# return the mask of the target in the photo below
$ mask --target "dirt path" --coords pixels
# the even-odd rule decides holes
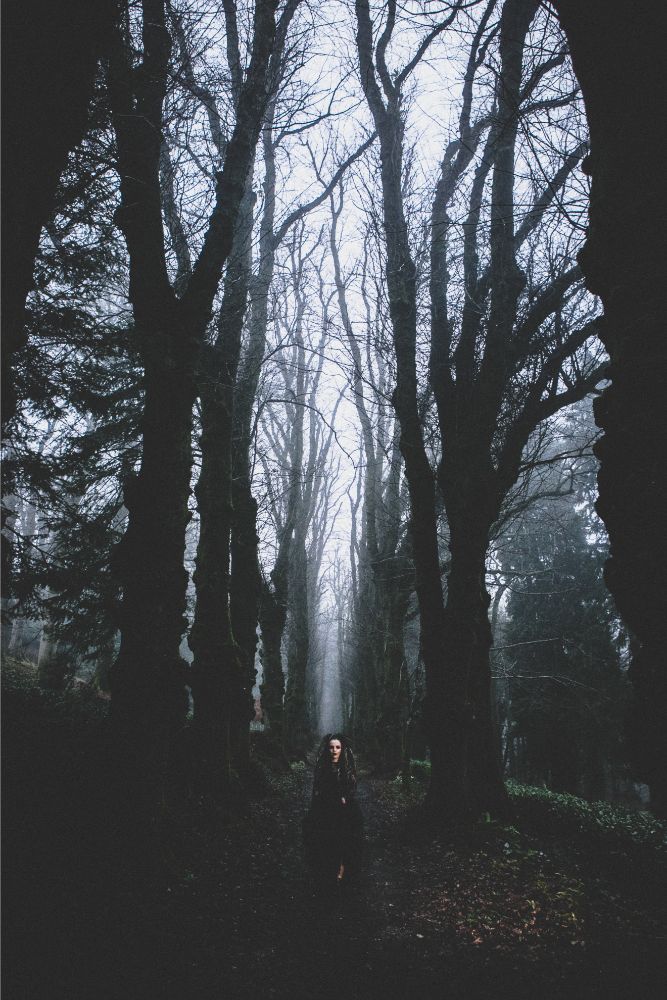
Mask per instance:
[[[192,964],[183,996],[223,996],[233,1000],[261,996],[298,1000],[319,997],[373,997],[375,974],[371,957],[383,923],[375,889],[385,874],[375,847],[382,834],[370,804],[371,790],[368,782],[362,781],[358,795],[364,813],[372,817],[368,833],[369,861],[361,888],[347,895],[334,887],[329,894],[317,890],[304,866],[300,826],[310,798],[310,774],[304,769],[280,784],[279,793],[254,805],[255,840],[235,857],[222,854],[218,875],[212,870],[198,885],[180,886],[181,900],[188,909],[198,897],[209,903],[208,922],[198,943],[198,960]],[[218,881],[217,892],[211,893],[211,881]],[[213,992],[216,981],[221,993]]]
[[[334,1000],[471,1000],[492,998],[574,1000],[657,1000],[667,979],[665,862],[650,852],[623,855],[585,849],[557,836],[537,839],[508,827],[458,849],[404,826],[405,806],[396,785],[361,774],[359,801],[366,820],[366,858],[360,888],[348,894],[316,892],[303,863],[301,822],[310,798],[311,767],[302,767],[274,781],[269,792],[253,801],[248,816],[222,833],[184,828],[169,882],[151,890],[125,870],[123,882],[97,861],[106,854],[93,823],[84,823],[94,791],[92,784],[73,812],[72,791],[58,785],[58,770],[21,806],[27,819],[12,853],[16,888],[5,948],[13,950],[6,1000]]]
[[[228,1000],[262,997],[290,1000],[325,998],[404,1000],[415,996],[423,1000],[473,1000],[477,997],[612,998],[661,997],[664,980],[664,909],[657,894],[649,907],[644,897],[645,886],[624,884],[622,894],[609,876],[594,875],[587,861],[570,856],[555,843],[542,850],[526,843],[480,844],[466,851],[405,834],[395,791],[386,783],[362,775],[358,796],[366,821],[367,848],[363,879],[357,892],[316,893],[304,868],[301,843],[301,821],[310,797],[310,774],[304,769],[281,781],[272,796],[255,803],[252,824],[255,837],[236,850],[225,847],[211,869],[173,887],[166,915],[174,935],[164,986],[185,1000],[223,997]],[[643,940],[628,940],[639,928]],[[181,959],[189,952],[187,969]]]

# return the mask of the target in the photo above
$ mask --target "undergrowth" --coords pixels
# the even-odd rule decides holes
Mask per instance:
[[[649,813],[602,801],[588,801],[573,794],[553,792],[546,788],[528,785],[509,779],[506,785],[515,816],[515,822],[519,827],[541,834],[555,834],[561,836],[576,836],[586,840],[603,843],[610,848],[618,848],[638,846],[667,847],[667,827]],[[406,783],[404,775],[398,776],[388,789],[387,794],[400,798],[407,807],[415,805],[423,798],[426,785],[430,776],[430,762],[422,760],[411,760],[410,781]],[[487,823],[492,819],[487,815],[485,819]]]
[[[588,801],[571,794],[553,792],[545,788],[525,785],[509,779],[507,786],[511,801],[520,822],[542,832],[549,832],[557,828],[559,833],[577,835],[611,842],[653,846],[664,845],[666,834],[665,825],[646,812],[631,809],[603,801]]]

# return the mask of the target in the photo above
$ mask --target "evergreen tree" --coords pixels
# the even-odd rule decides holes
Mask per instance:
[[[579,504],[560,500],[556,511],[538,505],[526,518],[503,562],[510,582],[503,650],[507,723],[507,754],[513,775],[533,783],[543,783],[554,790],[581,794],[593,798],[604,797],[612,771],[622,760],[622,718],[627,692],[620,651],[623,638],[614,608],[601,576],[607,553],[607,539],[586,497],[578,496]]]

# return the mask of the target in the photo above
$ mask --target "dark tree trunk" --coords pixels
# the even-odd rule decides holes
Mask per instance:
[[[305,754],[310,738],[310,721],[307,714],[306,691],[306,682],[309,654],[309,625],[308,602],[307,559],[305,539],[298,531],[294,541],[290,564],[288,658],[288,668],[284,715],[286,748],[291,754],[300,755]]]
[[[357,42],[362,83],[380,140],[384,230],[387,250],[387,285],[397,369],[393,400],[401,430],[400,443],[410,495],[412,544],[415,567],[415,582],[421,621],[421,652],[425,666],[426,684],[425,716],[431,749],[431,782],[425,806],[435,819],[457,823],[468,815],[465,781],[465,688],[459,665],[456,674],[445,676],[443,639],[444,607],[438,552],[434,477],[425,450],[417,401],[416,342],[417,323],[416,270],[411,254],[402,196],[402,151],[403,134],[399,91],[393,88],[384,69],[383,84],[387,98],[386,106],[377,79],[373,59],[374,48],[369,8],[366,0],[357,0]]]
[[[284,711],[285,681],[283,669],[282,646],[287,617],[289,588],[289,562],[292,543],[293,525],[292,517],[288,517],[280,538],[278,552],[271,576],[271,584],[261,581],[260,604],[259,614],[262,643],[263,679],[261,693],[261,702],[265,720],[279,745],[284,741]]]
[[[126,237],[130,258],[130,298],[145,368],[142,461],[138,475],[129,479],[124,490],[129,526],[113,560],[123,589],[120,614],[121,649],[112,673],[112,703],[119,748],[129,780],[147,785],[137,793],[145,802],[162,796],[169,749],[186,714],[185,671],[178,652],[185,625],[187,574],[183,566],[191,470],[192,409],[196,391],[195,374],[220,276],[232,249],[235,228],[265,109],[268,62],[275,31],[275,0],[256,0],[252,56],[238,99],[234,132],[227,146],[224,164],[217,176],[216,199],[200,254],[177,297],[168,279],[161,206],[162,118],[171,46],[163,1],[143,0],[143,59],[140,67],[132,66],[126,38],[118,31],[109,73],[123,198],[116,218]],[[225,456],[217,456],[202,486],[203,502],[214,520],[229,502],[223,482],[221,496],[213,496],[213,487],[226,478]],[[219,737],[220,674],[214,677],[202,670],[215,705],[207,716],[215,740]],[[221,399],[210,398],[215,418],[227,403],[223,386]],[[200,700],[200,723],[205,722]]]
[[[121,646],[112,673],[113,712],[119,735],[118,744],[130,759],[142,761],[149,781],[164,777],[170,739],[184,719],[187,709],[184,666],[179,655],[180,640],[188,622],[185,617],[187,576],[184,566],[185,534],[190,515],[188,508],[191,462],[192,383],[184,373],[185,367],[180,351],[171,351],[171,365],[166,370],[164,354],[158,365],[147,358],[146,365],[142,463],[138,475],[127,478],[124,488],[124,503],[128,510],[128,528],[114,555],[114,570],[122,584],[123,599],[120,611]],[[174,340],[181,341],[180,331],[161,331],[162,347]]]
[[[379,703],[377,685],[380,668],[378,660],[378,624],[376,602],[376,591],[372,580],[370,567],[364,559],[358,567],[359,590],[353,616],[353,659],[349,666],[349,673],[354,685],[354,737],[371,759],[380,759],[381,750],[378,726]]]
[[[274,234],[276,187],[275,153],[273,129],[275,90],[265,113],[262,140],[265,170],[263,184],[264,207],[260,227],[258,272],[250,281],[252,288],[248,344],[238,377],[234,399],[233,476],[233,503],[231,597],[232,630],[240,652],[242,682],[238,692],[237,715],[240,725],[236,742],[239,760],[246,760],[249,752],[249,733],[246,721],[253,716],[251,691],[255,681],[255,658],[258,619],[261,613],[267,632],[264,643],[266,692],[270,705],[270,725],[281,728],[282,667],[279,661],[285,618],[286,591],[276,577],[274,594],[262,586],[258,557],[257,506],[251,491],[251,451],[253,435],[253,410],[265,348],[269,318],[268,302],[277,248],[293,224],[312,207],[312,203],[292,213]],[[288,29],[301,0],[288,0],[279,20],[269,74],[270,79],[276,88],[284,70],[282,63]],[[289,558],[288,546],[283,558]],[[293,529],[290,524],[287,542]]]
[[[450,543],[451,561],[448,579],[445,615],[445,659],[448,675],[459,669],[464,672],[467,696],[465,706],[466,711],[465,762],[467,792],[472,812],[476,815],[485,812],[500,816],[507,812],[507,797],[502,777],[499,740],[493,718],[490,661],[492,634],[488,614],[490,599],[485,583],[486,562],[489,540],[489,528],[484,512],[476,519],[482,523],[474,524],[474,505],[470,503],[466,521],[458,523],[450,520]]]
[[[260,608],[261,652],[263,675],[261,690],[261,704],[265,722],[278,743],[282,743],[283,733],[283,703],[285,692],[285,685],[282,664],[282,639],[285,627],[287,614],[286,597],[282,597],[275,582],[273,592],[267,584],[262,587]]]
[[[200,526],[194,582],[196,589],[195,615],[189,641],[194,657],[191,673],[196,726],[204,753],[209,791],[214,798],[224,795],[229,786],[237,733],[243,722],[248,725],[247,712],[243,712],[242,723],[238,716],[239,689],[243,687],[242,651],[235,641],[230,604],[230,542],[233,520],[233,457],[234,391],[239,360],[249,274],[249,240],[252,229],[252,186],[249,178],[239,214],[236,237],[224,284],[224,294],[218,321],[218,334],[214,346],[203,350],[198,372],[198,382],[201,405],[201,443],[202,465],[196,489]]]
[[[233,492],[234,513],[231,544],[232,566],[231,601],[230,606],[233,634],[239,650],[239,666],[238,681],[234,695],[234,725],[233,752],[238,766],[242,771],[247,766],[249,758],[249,724],[254,715],[252,692],[256,677],[255,660],[260,601],[260,585],[261,581],[258,562],[257,503],[252,495],[249,477],[246,468],[235,478]]]
[[[236,384],[235,394],[232,454],[233,468],[232,503],[230,609],[232,628],[239,656],[238,677],[234,697],[234,720],[233,752],[241,771],[247,766],[249,757],[249,724],[254,715],[252,692],[256,677],[255,660],[257,641],[257,629],[260,615],[261,581],[258,558],[257,507],[251,488],[250,454],[252,414],[263,347],[263,342],[258,353],[257,364],[248,373],[248,358]]]
[[[404,766],[409,693],[404,641],[404,627],[412,590],[412,574],[406,558],[400,552],[383,563],[381,588],[385,596],[381,603],[382,612],[381,626],[379,694],[379,717],[378,734],[383,770],[389,774],[396,775]]]
[[[218,744],[217,756],[226,760],[225,771],[229,776],[232,763],[239,774],[247,770],[249,759],[249,723],[254,714],[251,693],[255,678],[254,663],[258,609],[256,506],[251,494],[246,448],[239,446],[239,425],[249,424],[255,389],[242,376],[240,388],[236,385],[240,356],[242,331],[252,270],[251,239],[253,224],[252,160],[250,164],[235,237],[235,251],[226,276],[213,366],[203,365],[200,372],[203,406],[211,379],[224,393],[224,406],[214,408],[209,432],[203,440],[202,488],[205,484],[209,469],[218,468],[216,495],[217,516],[209,517],[205,507],[202,511],[202,530],[197,575],[198,602],[191,644],[195,652],[193,672],[196,688],[206,675],[217,691],[219,725],[217,735],[209,734]],[[224,2],[227,25],[227,52],[232,80],[232,94],[237,110],[242,96],[244,75],[240,51],[236,7],[233,2]],[[292,0],[283,13],[268,71],[272,86],[277,84],[276,62],[285,42],[286,32],[299,0]],[[225,644],[222,658],[218,646],[220,626],[215,623],[218,615],[224,624]],[[263,113],[265,134],[274,109],[271,99]],[[234,403],[238,395],[240,403],[240,418]],[[208,719],[212,716],[209,705],[204,710]],[[220,141],[217,149],[221,156],[225,155]],[[200,700],[209,700],[204,689]],[[226,502],[220,504],[221,492]],[[205,543],[211,551],[204,552]]]
[[[458,137],[446,145],[432,207],[431,258],[431,337],[430,382],[436,400],[442,452],[438,475],[452,536],[452,580],[446,613],[442,601],[432,474],[422,435],[417,404],[415,267],[411,255],[402,201],[402,152],[401,83],[405,72],[392,76],[385,63],[385,52],[395,24],[396,4],[388,4],[382,35],[375,45],[368,0],[356,0],[358,49],[362,84],[380,139],[384,222],[387,250],[387,285],[397,365],[395,400],[410,496],[413,546],[426,680],[426,718],[434,767],[427,803],[435,815],[454,824],[483,808],[502,813],[506,804],[490,704],[488,596],[483,585],[489,529],[518,473],[522,449],[534,427],[564,406],[589,393],[604,376],[595,363],[573,379],[564,370],[566,363],[594,333],[593,324],[567,330],[561,346],[549,352],[520,395],[511,381],[521,362],[533,365],[535,338],[545,321],[559,309],[568,290],[576,283],[576,268],[558,274],[522,322],[519,306],[527,286],[520,251],[582,155],[580,147],[570,153],[521,223],[517,224],[514,187],[519,122],[541,72],[524,81],[523,55],[531,23],[539,6],[537,0],[504,0],[497,37],[500,59],[494,114],[475,123],[472,115],[475,73],[483,61],[483,36],[495,5],[487,3],[469,52]],[[466,294],[460,321],[448,316],[448,232],[452,199],[487,127],[488,137],[470,186],[468,213],[464,223],[463,274]],[[491,190],[487,264],[482,268],[480,223],[488,178]],[[568,390],[557,391],[561,370]]]
[[[48,624],[43,629],[40,641],[37,664],[38,685],[45,690],[62,691],[66,685],[71,666],[69,658],[65,652],[59,649],[59,642],[49,634]]]
[[[588,169],[592,179],[589,235],[580,259],[589,289],[602,297],[605,318],[600,334],[611,359],[611,384],[596,402],[595,419],[605,434],[595,449],[600,461],[598,510],[610,534],[610,556],[604,576],[620,612],[639,643],[630,671],[635,694],[631,736],[637,778],[650,784],[653,809],[662,816],[667,815],[667,671],[664,664],[667,645],[667,538],[665,527],[667,496],[664,456],[667,440],[667,355],[663,295],[665,270],[664,236],[667,219],[664,178],[655,152],[665,146],[665,118],[659,97],[663,89],[662,8],[648,0],[635,4],[629,17],[612,17],[604,0],[583,4],[567,0],[554,2],[570,44],[574,68],[582,88],[590,130]]]
[[[194,581],[196,588],[195,616],[188,642],[194,655],[191,671],[195,721],[205,755],[204,768],[208,774],[211,794],[217,798],[229,786],[230,770],[231,724],[234,676],[238,671],[238,657],[233,638],[229,609],[229,583],[231,510],[231,407],[233,387],[227,379],[219,379],[201,389],[201,437],[202,467],[195,492],[200,518],[200,528]]]
[[[248,378],[247,366],[237,384],[243,326],[252,271],[251,245],[254,197],[251,159],[236,229],[235,246],[227,273],[219,321],[219,335],[209,363],[201,366],[202,405],[208,423],[202,439],[202,471],[198,491],[205,503],[200,512],[202,529],[196,578],[198,600],[191,644],[194,651],[195,702],[202,702],[195,691],[206,675],[215,688],[219,715],[224,715],[226,729],[218,752],[242,774],[249,766],[249,724],[254,715],[252,692],[255,680],[255,656],[259,603],[259,578],[256,524],[257,505],[252,496],[249,466],[250,424],[263,347],[250,351],[255,363]],[[263,111],[264,144],[267,161],[265,192],[268,196],[262,226],[262,250],[272,234],[274,185],[271,127],[275,97],[273,93]],[[243,70],[238,44],[235,4],[224,4],[228,21],[227,48],[232,78],[232,94],[240,116],[243,93]],[[300,0],[290,0],[281,15],[266,76],[272,88],[278,85],[279,67],[289,27]],[[262,263],[263,337],[266,329],[266,307],[272,262]],[[206,717],[211,717],[211,706],[206,705]],[[224,631],[222,654],[219,645]],[[257,337],[251,336],[254,349]],[[260,137],[255,130],[253,142]]]
[[[457,697],[461,715],[451,720],[453,732],[448,738],[456,741],[458,749],[450,748],[449,753],[456,753],[455,766],[462,768],[465,776],[466,807],[474,816],[486,812],[502,817],[508,810],[508,799],[502,776],[500,744],[493,716],[490,659],[492,632],[489,617],[490,597],[486,588],[486,565],[491,527],[499,515],[500,499],[497,478],[489,454],[489,433],[475,408],[462,404],[461,427],[448,426],[444,454],[438,472],[449,528],[450,565],[447,580],[444,639],[445,674],[457,688]]]
[[[236,709],[240,719],[252,719],[251,692],[255,679],[255,657],[261,593],[256,516],[258,508],[251,491],[251,450],[253,435],[253,411],[265,348],[268,325],[268,299],[273,273],[275,253],[273,230],[275,210],[275,151],[273,146],[272,125],[275,106],[271,101],[265,117],[262,136],[265,170],[263,187],[264,205],[260,229],[259,272],[256,277],[249,277],[252,301],[249,320],[248,348],[242,360],[236,383],[234,399],[233,457],[233,516],[231,550],[231,608],[232,626],[240,654],[240,675],[245,679],[239,687]],[[242,739],[239,731],[237,742],[238,755],[247,759],[249,748],[249,733]],[[268,642],[272,655],[276,648],[280,656],[281,637],[269,638]],[[281,32],[278,41],[285,41]]]
[[[239,680],[235,696],[235,716],[238,721],[234,743],[236,755],[242,768],[247,765],[249,750],[249,722],[253,718],[252,689],[256,679],[255,658],[261,602],[261,579],[258,560],[257,505],[251,490],[250,457],[252,413],[266,328],[262,325],[263,335],[256,366],[249,373],[246,366],[238,381],[235,396],[235,421],[233,445],[233,516],[231,542],[231,577],[230,604],[232,627],[239,654]],[[280,654],[280,636],[272,643],[271,637],[266,638],[272,652],[276,648]]]

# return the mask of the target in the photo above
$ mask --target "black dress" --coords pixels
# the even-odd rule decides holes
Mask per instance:
[[[307,859],[315,874],[325,880],[335,880],[342,864],[344,868],[344,882],[353,881],[358,874],[363,846],[363,819],[360,808],[356,800],[356,780],[341,767],[328,763],[316,772],[311,807],[304,821],[304,840]]]

